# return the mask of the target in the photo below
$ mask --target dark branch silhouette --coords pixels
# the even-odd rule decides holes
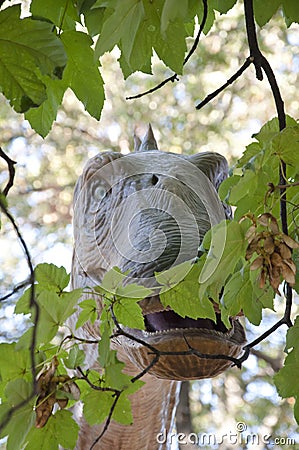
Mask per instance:
[[[22,282],[18,283],[10,292],[6,294],[2,297],[0,298],[0,302],[4,301],[10,298],[11,297],[20,290],[24,288],[30,284],[30,279],[27,279]]]
[[[250,54],[256,69],[256,76],[258,80],[263,80],[262,68],[266,75],[274,98],[279,124],[279,130],[282,131],[286,126],[286,117],[284,109],[284,104],[276,78],[271,66],[260,50],[257,37],[254,17],[253,0],[244,0],[244,6],[246,29]],[[279,172],[280,188],[280,215],[283,233],[288,235],[288,233],[286,187],[287,183],[286,170],[286,163],[282,160],[281,163]],[[286,285],[285,293],[286,299],[286,309],[284,319],[285,323],[290,327],[292,326],[290,315],[292,304],[292,289],[287,282]]]
[[[8,168],[9,174],[9,178],[7,183],[4,189],[3,188],[3,193],[6,197],[13,184],[14,184],[15,170],[14,165],[17,163],[14,161],[6,155],[4,151],[0,147],[0,157],[6,161]]]
[[[244,63],[233,76],[229,78],[225,84],[224,84],[219,88],[207,96],[206,96],[204,100],[197,105],[196,108],[198,110],[205,106],[208,103],[223,91],[231,84],[239,78],[243,73],[251,64],[254,60],[250,57],[248,57],[245,61]]]

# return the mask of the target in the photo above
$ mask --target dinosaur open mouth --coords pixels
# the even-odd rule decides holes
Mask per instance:
[[[188,317],[183,318],[171,310],[162,311],[146,314],[144,317],[145,323],[145,327],[147,332],[155,332],[178,329],[202,329],[226,333],[228,330],[223,323],[220,318],[220,314],[216,313],[216,322],[209,319],[200,318],[196,320]]]
[[[124,327],[125,335],[118,336],[117,340],[135,366],[141,370],[160,378],[171,380],[180,380],[210,378],[221,373],[233,364],[232,358],[238,358],[246,342],[245,332],[236,315],[230,318],[230,325],[228,329],[221,320],[221,315],[217,309],[217,305],[214,305],[216,320],[203,318],[193,319],[189,317],[183,318],[168,307],[164,307],[158,295],[145,298],[139,302],[143,312],[145,328],[142,330],[128,327]]]

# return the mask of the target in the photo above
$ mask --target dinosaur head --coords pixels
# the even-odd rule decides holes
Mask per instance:
[[[135,151],[126,156],[115,152],[103,152],[89,160],[76,186],[74,208],[74,230],[75,244],[72,277],[74,287],[99,284],[107,271],[115,266],[128,274],[128,281],[134,281],[151,288],[157,285],[155,274],[187,261],[196,260],[203,237],[210,227],[231,216],[231,211],[220,202],[217,192],[219,185],[227,176],[228,169],[226,159],[217,153],[201,153],[190,156],[178,155],[159,151],[150,125],[148,131],[142,142],[135,137]],[[149,367],[148,372],[157,377],[177,380],[205,378],[217,375],[232,365],[230,360],[223,358],[207,358],[200,355],[224,355],[237,358],[246,342],[243,328],[236,317],[231,317],[231,327],[227,330],[216,313],[217,320],[183,318],[161,304],[158,293],[140,302],[145,319],[145,330],[125,329],[134,339],[120,335],[114,342],[141,371]],[[153,365],[154,354],[149,350],[150,345],[162,353]],[[191,347],[197,351],[186,354]]]

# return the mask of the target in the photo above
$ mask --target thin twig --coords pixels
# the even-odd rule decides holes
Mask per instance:
[[[291,183],[275,185],[272,183],[268,183],[269,189],[270,187],[270,192],[272,192],[276,189],[282,190],[280,189],[288,188],[296,186],[299,186],[299,182],[293,182],[295,183]]]
[[[106,392],[111,392],[115,394],[123,392],[116,389],[105,387],[98,386],[91,382],[88,377],[87,374],[85,374],[80,366],[79,365],[76,369],[78,370],[81,376],[81,380],[82,379],[87,382],[90,387],[95,390]]]
[[[207,96],[206,96],[204,100],[197,105],[196,108],[198,110],[200,109],[208,103],[218,95],[241,76],[244,71],[250,66],[253,61],[252,57],[248,57],[245,61],[244,63],[233,76],[229,78],[225,84],[224,84],[219,88]]]
[[[25,287],[29,285],[30,283],[30,279],[27,279],[22,282],[21,282],[14,287],[11,291],[2,297],[0,298],[0,302],[4,301],[11,297],[12,296],[20,290]]]
[[[83,338],[81,338],[75,335],[71,334],[66,336],[65,336],[63,340],[60,345],[61,346],[65,341],[70,340],[76,340],[83,343],[88,344],[98,344],[100,341],[100,339],[96,340],[91,340]]]
[[[99,441],[103,436],[108,429],[109,425],[111,421],[112,416],[118,400],[122,392],[120,391],[115,394],[115,397],[112,405],[110,409],[109,414],[107,418],[103,429],[100,435],[95,439],[90,448],[90,450],[92,450]]]
[[[203,17],[201,22],[200,27],[191,49],[190,50],[185,58],[183,62],[183,66],[187,63],[190,58],[195,51],[198,45],[200,37],[202,33],[206,23],[208,12],[208,7],[207,0],[202,0],[203,6]],[[174,74],[167,78],[163,81],[154,87],[144,92],[137,94],[133,96],[126,97],[126,100],[130,100],[140,98],[144,96],[152,93],[160,89],[161,88],[166,84],[171,81],[172,82],[179,81],[178,75],[179,74],[175,73]]]
[[[30,348],[31,371],[32,377],[32,392],[27,399],[26,399],[12,407],[8,412],[0,425],[0,430],[2,430],[7,424],[11,418],[14,413],[21,408],[26,404],[33,398],[36,393],[37,389],[36,370],[36,365],[35,352],[36,346],[37,326],[39,318],[39,306],[35,299],[35,278],[33,266],[30,253],[26,243],[13,217],[4,204],[0,200],[0,208],[5,215],[11,223],[19,240],[24,252],[27,262],[28,267],[30,272],[29,282],[31,286],[30,293],[30,306],[33,310],[33,327]]]
[[[200,37],[202,33],[206,23],[208,14],[208,7],[207,0],[202,0],[203,6],[203,15],[199,30],[195,39],[192,47],[187,55],[184,60],[183,65],[184,66],[188,61],[192,55],[195,51],[198,45]]]
[[[13,186],[15,174],[15,170],[14,166],[16,163],[16,161],[14,161],[6,155],[4,151],[0,148],[0,157],[6,161],[8,167],[9,175],[9,179],[4,189],[3,188],[3,193],[6,197],[11,187]]]

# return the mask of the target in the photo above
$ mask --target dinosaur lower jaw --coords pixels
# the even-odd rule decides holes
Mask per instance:
[[[159,378],[178,380],[209,378],[221,373],[233,364],[231,360],[225,359],[227,357],[237,358],[241,353],[246,341],[244,329],[237,318],[231,318],[231,328],[227,330],[220,319],[220,315],[216,314],[216,323],[209,319],[200,319],[182,318],[170,310],[145,314],[145,330],[130,329],[126,328],[132,339],[122,336],[118,338],[131,361],[141,370],[145,370],[149,373]],[[154,347],[157,353],[151,350],[149,346]]]

